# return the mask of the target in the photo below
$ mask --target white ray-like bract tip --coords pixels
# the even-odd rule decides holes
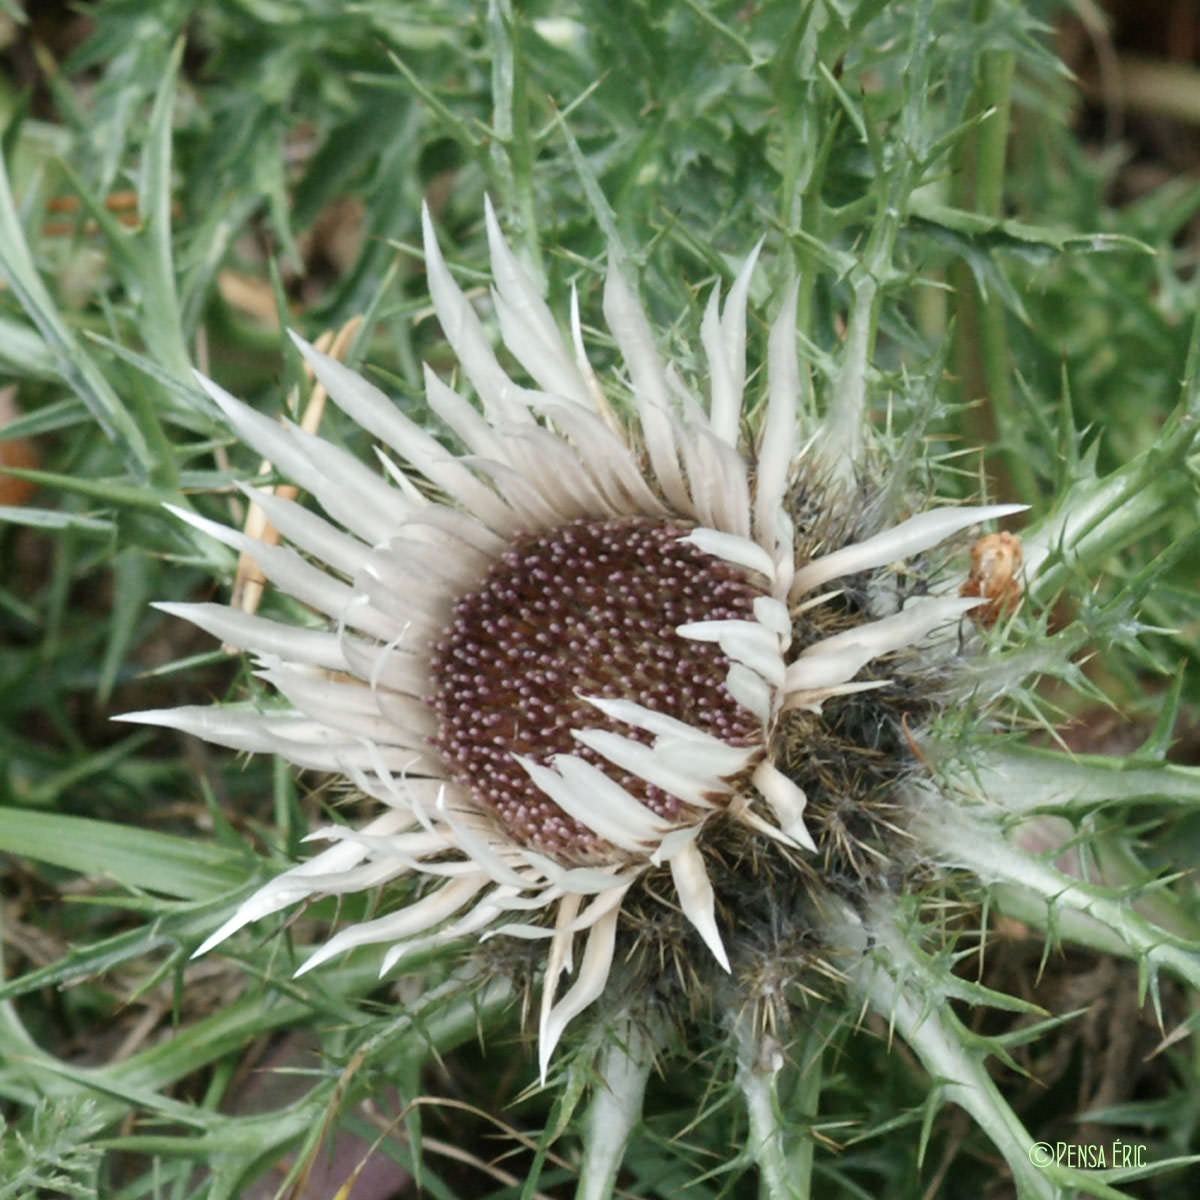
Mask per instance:
[[[430,711],[414,698],[363,687],[360,683],[331,679],[322,673],[280,664],[266,667],[255,672],[258,677],[268,682],[298,710],[331,727],[381,745],[401,745],[422,751],[436,730],[436,724]]]
[[[199,372],[193,372],[236,433],[292,481],[313,493],[327,513],[353,534],[371,543],[384,541],[414,508],[404,495],[342,448],[309,434],[289,422],[274,421],[241,402]]]
[[[513,756],[537,787],[561,809],[600,837],[629,852],[644,852],[648,843],[656,842],[659,823],[652,813],[606,776],[593,768],[589,772],[584,761],[569,755],[556,755],[553,761],[555,769],[543,766],[522,755]],[[575,765],[585,769],[576,771]]]
[[[655,347],[649,322],[625,279],[614,254],[610,253],[603,298],[603,309],[606,321],[628,369],[642,433],[653,472],[670,504],[679,512],[690,513],[693,507],[681,471],[672,427],[671,396],[664,367]]]
[[[702,855],[694,840],[688,840],[669,860],[673,880],[683,913],[697,930],[719,964],[727,973],[731,968],[715,919],[715,898]]]
[[[362,427],[400,454],[404,460],[466,509],[487,522],[488,518],[505,512],[505,507],[493,491],[443,445],[404,414],[386,394],[340,362],[317,349],[292,332],[292,338],[335,403]]]
[[[223,642],[261,657],[274,656],[297,663],[334,670],[346,670],[347,662],[343,649],[346,643],[338,634],[322,629],[309,629],[288,625],[212,602],[155,602],[153,607],[165,613],[185,620],[209,633]]]
[[[444,785],[439,791],[435,807],[437,815],[448,826],[457,849],[499,884],[524,888],[530,883],[512,863],[516,856],[503,852],[513,847],[503,845],[496,836],[495,831],[475,828],[469,816],[476,817],[475,825],[479,824],[479,814],[471,812],[467,814],[458,811],[448,802],[452,792],[450,787]],[[493,846],[493,839],[499,844]]]
[[[592,898],[587,905],[569,924],[561,927],[562,931],[572,934],[589,930],[603,917],[615,909],[619,909],[628,887],[628,881],[618,879],[612,886],[592,894]],[[558,925],[552,930],[543,925],[504,924],[488,931],[482,940],[488,940],[495,936],[510,935],[529,940],[552,940],[560,930]],[[561,889],[553,888],[546,891],[543,904],[535,907],[545,907],[558,901],[559,897],[565,898]]]
[[[255,561],[268,579],[286,593],[332,618],[363,630],[373,636],[388,640],[396,635],[397,627],[383,614],[370,608],[352,587],[336,579],[308,562],[294,550],[252,537],[177,506],[166,504],[165,508],[183,522]]]
[[[265,489],[239,484],[239,488],[250,502],[258,506],[273,526],[292,543],[330,568],[351,579],[371,550],[367,544],[331,524],[293,500]]]
[[[574,355],[576,368],[584,382],[591,400],[591,405],[607,426],[615,432],[620,430],[621,425],[604,393],[587,356],[583,341],[577,286],[572,282],[570,296],[570,322],[572,351]]]
[[[979,604],[978,598],[951,597],[938,599],[923,599],[912,602],[900,613],[868,623],[819,642],[805,650],[787,669],[785,688],[788,693],[833,687],[850,681],[857,672],[871,660],[917,642],[937,627],[962,616]]]
[[[243,902],[231,917],[201,943],[193,954],[193,958],[202,956],[245,926],[324,891],[324,881],[335,875],[340,875],[362,861],[362,849],[350,843],[340,843],[329,848],[308,861],[290,869],[269,882]],[[384,814],[366,827],[368,831],[393,827],[394,814]]]
[[[578,693],[580,697],[614,720],[654,735],[653,751],[665,768],[702,779],[719,779],[735,775],[759,752],[757,747],[745,747],[728,744],[715,736],[670,716],[628,700],[599,697]]]
[[[304,454],[300,451],[286,426],[272,420],[243,403],[198,370],[193,370],[193,375],[221,411],[227,421],[244,441],[294,479],[306,480],[313,474],[312,465]]]
[[[388,949],[381,962],[379,974],[382,979],[406,956],[420,949],[437,947],[473,935],[479,934],[495,921],[515,900],[512,888],[497,887],[457,920],[429,934],[401,940]],[[538,899],[536,903],[541,906],[551,901]]]
[[[592,400],[588,383],[563,341],[557,325],[531,273],[520,263],[503,236],[489,197],[485,196],[485,222],[495,288],[493,297],[504,343],[538,385],[544,390],[590,408]]]
[[[594,924],[588,934],[586,945],[574,983],[560,1001],[552,1006],[548,1013],[539,1037],[539,1066],[541,1079],[544,1085],[551,1056],[568,1023],[600,996],[607,981],[613,958],[619,910],[614,909]]]
[[[578,696],[614,720],[662,737],[672,738],[698,745],[724,746],[720,739],[685,722],[657,710],[651,709],[627,699],[595,696],[576,691]]]
[[[685,803],[698,808],[712,808],[708,793],[729,790],[722,781],[706,776],[699,776],[690,771],[665,762],[653,749],[640,742],[606,730],[571,730],[573,737],[615,765],[636,775],[646,782],[662,788]]]
[[[765,727],[771,719],[778,694],[758,673],[739,663],[732,663],[726,675],[725,687],[736,703],[755,715]]]
[[[499,364],[479,317],[451,275],[437,241],[428,207],[422,203],[422,226],[427,280],[442,329],[463,371],[476,390],[486,413],[494,420],[518,422],[530,418],[524,399],[525,390],[513,382]]]
[[[454,914],[488,883],[486,876],[479,872],[445,883],[434,891],[399,910],[376,919],[358,923],[340,931],[305,960],[294,974],[297,978],[344,952],[360,946],[400,940],[431,929]]]
[[[706,553],[730,563],[756,572],[769,580],[774,578],[775,566],[772,556],[758,543],[736,535],[701,526],[694,529],[679,539],[695,546]]]
[[[408,747],[378,745],[360,737],[350,735],[290,709],[263,712],[247,707],[182,706],[174,709],[145,710],[121,715],[120,720],[177,729],[228,748],[250,752],[278,754],[300,767],[343,773],[354,767],[371,768],[376,761],[397,772],[428,773],[434,768],[426,754]]]
[[[787,606],[782,602],[770,596],[758,596],[753,603],[754,615],[759,624],[777,636],[785,647],[790,642],[792,631],[792,622]]]
[[[603,309],[606,321],[621,351],[632,380],[635,396],[643,397],[664,415],[671,411],[670,392],[667,384],[665,367],[654,345],[653,335],[647,317],[626,280],[614,253],[610,252],[603,299]]]
[[[832,580],[861,571],[885,566],[931,548],[955,533],[975,523],[1001,518],[1028,509],[1026,505],[1007,504],[988,506],[943,507],[924,512],[862,541],[814,560],[796,571],[791,594],[796,597]]]
[[[504,440],[497,431],[496,427],[483,416],[478,409],[441,379],[427,364],[421,364],[427,403],[449,429],[455,433],[472,453],[482,458],[508,463],[508,452]]]
[[[686,623],[677,627],[676,632],[679,636],[705,642],[716,642],[726,657],[736,663],[740,663],[757,672],[772,686],[778,688],[784,684],[786,668],[781,652],[779,635],[758,622],[729,619]]]
[[[758,538],[766,544],[768,539],[777,540],[776,518],[781,513],[796,445],[797,398],[800,392],[800,378],[796,346],[796,324],[799,281],[795,280],[789,289],[779,314],[772,326],[768,341],[768,399],[766,416],[759,433],[754,523]]]
[[[742,266],[725,303],[723,311],[719,309],[719,283],[714,285],[701,327],[701,339],[708,358],[711,394],[710,423],[713,433],[730,446],[737,447],[742,412],[745,377],[745,313],[750,281],[764,241],[760,240]]]
[[[764,759],[755,770],[752,779],[754,785],[767,801],[782,831],[791,839],[813,853],[817,852],[817,847],[803,819],[807,798],[803,790],[769,761]]]
[[[567,894],[560,900],[555,919],[555,924],[547,957],[547,964],[542,983],[542,992],[539,1013],[539,1044],[543,1041],[546,1033],[559,978],[572,970],[574,937],[572,926],[583,898],[577,894]],[[545,1071],[544,1065],[542,1069],[543,1083]]]
[[[827,687],[793,691],[788,693],[783,706],[785,710],[801,709],[816,714],[820,713],[826,701],[838,697],[873,690],[877,690],[891,686],[894,681],[889,679],[845,683]]]

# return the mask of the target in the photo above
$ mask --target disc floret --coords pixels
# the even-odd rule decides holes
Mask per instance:
[[[743,571],[686,541],[691,525],[653,516],[574,521],[545,532],[517,537],[476,588],[457,600],[450,625],[434,649],[431,672],[437,687],[430,701],[439,718],[434,743],[453,781],[471,792],[518,843],[548,854],[564,865],[603,861],[618,850],[531,784],[527,763],[552,767],[557,756],[573,756],[595,767],[670,826],[696,821],[703,813],[674,793],[610,762],[576,736],[581,730],[608,731],[652,746],[653,735],[606,714],[593,700],[629,701],[733,746],[751,747],[762,743],[762,722],[730,696],[725,680],[731,664],[717,644],[681,637],[679,627],[701,621],[753,621],[753,601],[764,593]]]

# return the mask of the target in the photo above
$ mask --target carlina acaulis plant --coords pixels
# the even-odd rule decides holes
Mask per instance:
[[[654,1060],[697,1017],[728,1030],[749,1118],[747,1145],[770,1197],[796,1194],[804,1173],[771,1087],[798,1035],[824,1005],[878,1011],[995,1141],[1024,1194],[1053,1196],[1075,1168],[1031,1164],[1028,1139],[963,1035],[947,997],[1004,1003],[952,974],[912,930],[946,870],[1005,885],[1025,900],[1108,924],[1149,964],[1195,975],[1197,960],[1128,907],[1061,873],[1007,835],[1038,795],[988,783],[1006,767],[963,751],[944,731],[985,726],[991,706],[1078,645],[999,652],[1037,619],[1041,583],[1104,525],[1083,500],[1029,527],[1022,504],[945,504],[913,488],[913,443],[889,457],[867,424],[861,364],[851,358],[823,416],[803,407],[794,282],[783,281],[767,321],[765,359],[748,370],[747,310],[762,245],[748,255],[728,290],[714,284],[698,326],[704,375],[690,380],[664,359],[618,246],[609,255],[601,309],[620,362],[602,373],[591,366],[577,297],[560,325],[485,205],[493,287],[478,306],[463,294],[423,213],[425,269],[437,317],[473,399],[426,366],[425,400],[445,432],[434,435],[362,376],[296,337],[296,344],[335,404],[380,444],[384,474],[293,424],[272,421],[199,376],[232,429],[322,510],[258,487],[243,488],[285,540],[277,546],[176,507],[179,519],[255,561],[270,584],[320,615],[322,624],[294,625],[210,602],[159,606],[253,656],[274,700],[138,712],[123,719],[180,729],[237,750],[272,754],[343,781],[345,819],[311,834],[328,847],[259,887],[195,952],[204,955],[250,924],[315,897],[381,890],[380,915],[344,925],[298,969],[336,971],[347,950],[382,943],[384,976],[412,956],[453,945],[464,958],[463,987],[499,976],[535,994],[538,1076],[547,1085],[569,1028],[568,1063],[595,1072],[580,1195],[608,1196]],[[485,315],[515,367],[501,364]]]
[[[427,277],[443,329],[480,401],[478,410],[427,368],[426,401],[466,448],[456,455],[411,421],[371,383],[297,340],[328,395],[398,460],[390,483],[301,429],[277,426],[202,380],[238,434],[320,502],[330,520],[259,490],[251,495],[293,548],[271,546],[179,509],[179,517],[255,559],[269,581],[328,617],[329,631],[298,630],[210,603],[167,608],[258,658],[260,673],[288,704],[263,711],[202,707],[138,713],[125,718],[184,729],[241,750],[270,751],[346,778],[377,813],[368,825],[323,830],[335,846],[265,885],[201,946],[203,953],[246,924],[311,895],[370,888],[417,871],[435,882],[416,902],[341,931],[303,966],[307,971],[357,945],[386,942],[385,970],[419,947],[486,934],[546,944],[538,1033],[541,1077],[568,1022],[599,999],[620,960],[673,961],[683,994],[733,972],[739,928],[762,924],[793,894],[808,925],[825,881],[856,896],[905,866],[907,831],[896,784],[912,765],[904,722],[935,702],[919,675],[945,675],[964,638],[960,620],[981,604],[926,561],[957,533],[1015,514],[1021,506],[938,506],[901,520],[881,510],[840,427],[801,427],[794,304],[786,298],[772,331],[759,427],[746,437],[746,300],[758,254],[751,254],[725,300],[714,287],[700,333],[711,377],[705,398],[693,397],[660,360],[648,320],[615,262],[606,275],[604,314],[628,371],[630,417],[607,398],[578,337],[570,347],[487,207],[495,306],[506,347],[538,387],[515,382],[498,362],[480,321],[442,259],[427,212],[424,218]],[[437,491],[422,493],[403,469]]]
[[[6,130],[0,189],[0,366],[22,370],[16,430],[39,439],[46,469],[30,474],[58,507],[27,507],[14,576],[38,580],[31,599],[0,578],[0,624],[17,635],[0,655],[0,847],[5,871],[0,1008],[0,1200],[64,1193],[99,1200],[519,1198],[1026,1200],[1182,1200],[1195,1146],[1200,929],[1193,862],[1200,773],[1167,757],[1195,699],[1194,660],[1200,344],[1188,234],[1200,200],[1169,189],[1126,212],[1066,121],[1068,84],[1033,7],[1018,0],[758,0],[752,5],[277,4],[123,1],[87,6],[98,40],[43,91],[79,86],[77,112],[48,138],[41,116]],[[1127,755],[1082,753],[1073,739],[1107,693],[1152,727]],[[279,251],[276,325],[263,325],[267,253]],[[1160,1090],[1087,1088],[1124,1070]],[[264,584],[258,605],[237,594],[251,570]],[[332,262],[357,232],[356,263]]]

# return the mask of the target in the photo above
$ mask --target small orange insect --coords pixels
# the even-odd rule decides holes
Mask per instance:
[[[974,543],[971,550],[972,564],[968,578],[961,587],[959,594],[964,597],[980,596],[986,602],[969,611],[972,618],[984,628],[990,628],[1002,617],[1012,612],[1019,602],[1022,590],[1019,572],[1023,562],[1023,553],[1019,539],[1013,534],[1002,532],[985,536]]]

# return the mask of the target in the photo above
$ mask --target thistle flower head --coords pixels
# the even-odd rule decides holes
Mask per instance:
[[[547,942],[539,1034],[543,1071],[566,1025],[605,990],[623,922],[650,872],[671,882],[664,903],[680,911],[718,969],[728,971],[732,915],[719,911],[709,848],[714,830],[735,828],[804,871],[806,862],[865,873],[844,807],[858,805],[854,770],[837,773],[820,751],[849,738],[863,763],[879,756],[883,725],[897,744],[899,723],[884,701],[912,656],[954,656],[959,619],[981,601],[925,570],[902,586],[896,565],[917,562],[949,537],[1020,506],[934,508],[889,525],[861,505],[851,482],[858,466],[837,418],[810,429],[798,414],[794,291],[771,327],[763,402],[746,402],[746,309],[756,250],[722,302],[715,288],[701,327],[709,387],[701,400],[661,361],[649,323],[620,267],[609,263],[603,313],[624,362],[631,412],[610,401],[586,357],[575,305],[567,340],[487,208],[495,311],[506,347],[536,386],[516,382],[497,359],[479,317],[447,269],[425,214],[425,262],[438,317],[480,407],[426,369],[426,400],[463,452],[435,438],[364,378],[296,339],[333,401],[381,442],[394,461],[387,481],[328,442],[259,415],[207,380],[200,381],[240,436],[316,499],[325,516],[268,492],[247,490],[290,545],[272,546],[179,509],[180,518],[253,558],[275,586],[323,615],[325,629],[298,628],[210,603],[162,606],[256,657],[260,674],[287,703],[263,710],[194,706],[131,716],[345,777],[361,795],[366,823],[317,830],[330,847],[261,887],[199,949],[203,953],[249,923],[313,896],[366,890],[415,873],[434,883],[403,908],[341,930],[301,967],[306,971],[359,944],[387,943],[384,970],[419,948],[486,934]],[[845,711],[857,697],[876,697],[873,733],[847,733]]]

